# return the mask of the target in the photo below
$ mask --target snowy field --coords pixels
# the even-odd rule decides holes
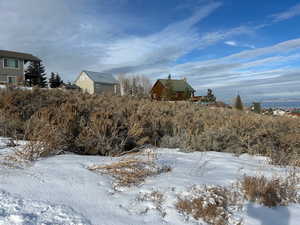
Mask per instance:
[[[87,169],[88,166],[109,164],[120,159],[116,158],[93,156],[80,156],[71,154],[61,155],[40,160],[24,167],[11,168],[4,163],[3,156],[13,151],[5,146],[6,140],[2,138],[0,142],[0,225],[53,225],[71,224],[116,225],[168,224],[172,225],[189,224],[205,224],[204,222],[188,219],[176,210],[175,205],[178,195],[185,194],[186,190],[194,185],[220,185],[228,187],[245,175],[287,176],[287,169],[268,165],[266,158],[243,155],[239,157],[227,153],[205,152],[184,153],[176,149],[157,149],[157,164],[172,166],[172,171],[155,176],[147,178],[145,182],[137,186],[114,189],[112,186],[113,180],[110,176],[93,172]],[[246,202],[243,208],[236,216],[243,219],[243,224],[248,225],[300,225],[300,205],[292,205],[285,207],[268,208],[252,203]],[[158,191],[163,194],[163,198],[161,210],[157,210],[155,203],[145,197],[154,191]]]

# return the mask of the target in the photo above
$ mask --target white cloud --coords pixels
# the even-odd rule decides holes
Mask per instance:
[[[224,44],[235,47],[241,47],[246,48],[255,49],[255,46],[250,44],[246,44],[238,43],[235,41],[225,41]],[[250,29],[249,32],[250,34]]]
[[[256,48],[255,45],[251,44],[244,44],[243,47],[254,49]]]
[[[300,4],[298,4],[294,6],[285,11],[283,11],[283,12],[272,15],[274,23],[275,22],[277,22],[289,19],[300,15]]]
[[[193,15],[185,20],[171,24],[159,32],[143,37],[131,36],[116,41],[106,46],[106,51],[107,57],[100,62],[105,70],[109,70],[123,72],[134,72],[154,66],[167,65],[181,56],[185,54],[198,46],[200,36],[194,28],[195,25],[210,14],[221,5],[219,3],[213,3],[205,6],[200,9]]]
[[[47,0],[43,1],[35,0],[13,0],[0,2],[0,49],[22,51],[32,53],[42,58],[49,71],[63,72],[71,81],[81,69],[89,68],[101,71],[106,70],[121,72],[137,72],[149,69],[153,67],[164,67],[194,48],[198,47],[199,33],[195,30],[194,26],[222,5],[218,2],[207,3],[201,7],[191,16],[186,19],[169,25],[160,31],[146,36],[138,35],[132,36],[126,32],[126,28],[139,30],[139,26],[146,26],[139,20],[135,20],[125,13],[116,11],[116,0],[110,1],[101,0],[101,4],[97,1],[91,0],[87,1],[81,0],[76,1],[66,0]]]
[[[237,46],[237,43],[234,41],[226,41],[224,42],[226,45],[233,46]]]
[[[104,44],[118,35],[119,28],[114,24],[114,20],[110,18],[108,9],[103,12],[101,20],[97,20],[91,16],[92,10],[87,6],[86,1],[82,0],[70,1],[72,0],[48,0],[44,1],[34,0],[13,0],[9,1],[1,1],[0,10],[0,28],[1,32],[0,39],[0,49],[14,50],[28,52],[36,55],[42,58],[47,67],[51,71],[63,72],[63,74],[68,74],[70,79],[77,75],[79,70],[89,66],[95,64],[98,59],[105,56],[105,52],[100,49],[88,47],[90,43],[98,42]]]
[[[201,49],[232,36],[244,34],[248,34],[253,32],[250,28],[241,26],[221,32],[214,32],[201,34],[195,29],[195,25],[208,16],[222,4],[219,3],[211,3],[198,10],[190,17],[185,20],[171,24],[159,32],[143,37],[132,36],[118,40],[106,46],[106,51],[107,57],[99,63],[100,63],[103,70],[114,73],[141,73],[152,76],[161,73],[169,73],[170,67],[174,62],[174,61],[195,49]]]
[[[300,69],[294,66],[287,67],[287,65],[298,62],[300,58],[300,39],[295,39],[293,40],[285,41],[272,46],[244,51],[240,53],[234,54],[217,59],[202,61],[189,62],[177,65],[172,68],[171,72],[179,76],[186,76],[196,89],[204,90],[207,88],[212,88],[218,91],[219,95],[218,97],[222,99],[228,99],[234,96],[236,90],[242,90],[254,98],[257,98],[261,95],[257,93],[264,93],[265,98],[270,93],[275,93],[284,89],[292,91],[298,90],[296,83],[299,85]]]
[[[83,0],[74,1],[68,0],[46,0],[42,2],[38,0],[14,0],[0,2],[0,27],[1,31],[0,42],[0,49],[22,51],[32,53],[42,58],[49,72],[62,72],[63,78],[72,81],[82,69],[87,69],[117,73],[141,73],[151,76],[163,73],[169,73],[171,65],[179,58],[195,49],[201,49],[218,42],[234,36],[254,32],[248,27],[242,26],[226,30],[207,33],[202,33],[196,29],[196,25],[219,8],[221,3],[213,1],[207,2],[198,7],[190,17],[170,24],[159,31],[148,35],[128,34],[125,29],[137,29],[145,25],[123,12],[115,11],[116,0],[109,4],[105,0],[101,0],[100,8],[95,8],[99,1],[89,0],[88,4]]]
[[[253,58],[264,55],[280,53],[287,53],[295,50],[300,49],[300,38],[296,39],[294,39],[278,43],[278,44],[272,46],[250,50],[243,51],[239,53],[231,55],[232,56],[226,57],[229,59],[246,59]]]
[[[240,43],[232,40],[239,35],[251,35],[258,29],[245,26],[234,27],[226,30],[220,30],[204,33],[198,23],[205,19],[221,7],[221,3],[212,1],[201,5],[187,18],[162,27],[160,31],[153,31],[143,35],[136,32],[127,32],[127,30],[138,30],[147,26],[143,20],[134,18],[131,14],[122,11],[123,6],[115,3],[121,0],[62,0],[11,0],[9,1],[0,1],[0,49],[22,51],[32,53],[42,58],[50,72],[62,72],[63,78],[72,81],[82,69],[88,69],[100,71],[109,71],[115,73],[134,73],[145,74],[152,78],[165,74],[174,73],[179,77],[183,76],[187,77],[195,87],[220,87],[225,93],[231,87],[235,88],[239,85],[249,84],[249,90],[254,90],[251,85],[257,86],[266,79],[276,79],[280,82],[284,82],[277,77],[286,77],[292,74],[291,70],[283,68],[285,62],[299,59],[299,55],[293,53],[300,50],[300,39],[289,40],[269,47],[247,50],[221,58],[217,59],[184,63],[176,65],[176,61],[192,51],[199,51],[218,42],[223,42],[228,45],[250,48],[254,48],[255,46]],[[264,68],[261,72],[254,69],[259,66],[271,66],[275,68]],[[298,78],[293,76],[294,81]]]
[[[250,50],[246,50],[239,53],[234,54],[223,57],[222,58],[203,61],[197,61],[180,64],[173,67],[173,72],[181,74],[188,73],[191,75],[194,75],[192,73],[202,72],[206,72],[210,71],[213,73],[240,68],[240,69],[244,68],[257,66],[266,64],[284,62],[299,59],[300,54],[285,55],[290,52],[300,50],[300,38],[291,40],[279,43],[272,46]]]

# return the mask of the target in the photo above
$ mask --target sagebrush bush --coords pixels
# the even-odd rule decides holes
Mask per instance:
[[[299,203],[300,200],[297,187],[299,183],[299,179],[294,172],[285,178],[276,178],[268,179],[263,176],[245,176],[241,182],[244,195],[247,200],[261,204],[268,207],[273,207],[281,205],[285,206],[291,203]]]
[[[234,211],[238,211],[242,209],[243,200],[240,195],[236,192],[230,190],[223,187],[216,186],[208,187],[209,186],[198,187],[194,186],[189,190],[185,196],[178,196],[178,198],[175,206],[177,210],[188,218],[190,216],[197,220],[201,219],[208,224],[213,225],[242,225],[242,219],[234,219]]]
[[[43,152],[51,154],[59,151],[70,151],[80,154],[116,155],[146,144],[163,147],[177,147],[192,151],[224,151],[239,154],[243,153],[258,154],[271,157],[273,163],[282,165],[299,163],[300,145],[300,120],[293,118],[267,116],[244,112],[232,109],[206,107],[188,102],[160,102],[137,98],[99,95],[91,95],[77,92],[56,90],[44,90],[36,89],[32,91],[26,90],[0,90],[0,135],[29,140],[34,143],[43,144]]]

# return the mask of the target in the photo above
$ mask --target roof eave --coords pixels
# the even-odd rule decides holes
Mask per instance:
[[[114,83],[102,82],[94,81],[93,79],[93,82],[101,84],[112,84],[110,85],[120,84],[118,82]]]
[[[0,58],[13,58],[20,59],[26,61],[28,61],[41,62],[42,60],[35,56],[28,53],[17,52],[4,50],[0,50]]]

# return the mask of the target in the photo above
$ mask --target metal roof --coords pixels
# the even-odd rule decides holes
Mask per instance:
[[[171,86],[173,91],[179,92],[183,92],[187,90],[192,91],[192,92],[195,91],[186,81],[182,79],[182,80],[165,79],[161,79],[157,80],[160,81],[165,87],[168,83],[169,81],[170,85]]]
[[[12,51],[0,50],[0,58],[5,58],[3,57],[12,58],[20,59],[28,61],[33,61],[40,62],[41,60],[37,57],[27,53],[16,52]]]
[[[96,72],[89,71],[83,70],[85,71],[81,71],[87,74],[94,82],[108,84],[118,84],[118,82],[111,74]]]

